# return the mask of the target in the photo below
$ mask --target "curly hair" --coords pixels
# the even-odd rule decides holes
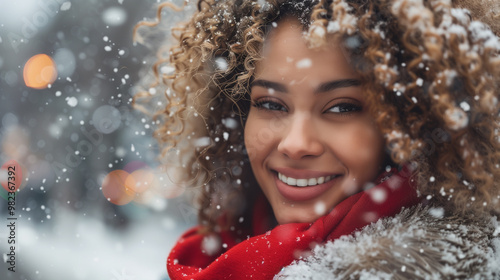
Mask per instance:
[[[164,147],[162,157],[169,158],[169,165],[181,167],[183,176],[180,180],[200,187],[199,206],[199,221],[208,231],[223,228],[248,226],[249,207],[259,190],[251,172],[243,140],[243,128],[250,104],[249,89],[266,35],[281,18],[293,16],[301,21],[311,48],[326,44],[328,36],[338,36],[362,80],[367,103],[378,126],[385,137],[386,149],[394,164],[401,165],[411,163],[418,190],[425,199],[450,211],[500,214],[500,129],[498,96],[500,92],[500,56],[499,27],[493,19],[489,25],[475,19],[482,3],[444,0],[387,0],[377,1],[343,0],[292,1],[276,0],[198,0],[197,9],[189,20],[172,29],[175,42],[168,52],[161,52],[153,70],[157,79],[152,87],[165,92],[166,105],[154,114],[161,125],[154,134]],[[147,90],[135,97],[139,104],[152,96]],[[170,74],[160,70],[166,65],[174,69]],[[158,10],[158,16],[164,7],[172,4],[164,4]],[[485,21],[499,15],[492,13]]]

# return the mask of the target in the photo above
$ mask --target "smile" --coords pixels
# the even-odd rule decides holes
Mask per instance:
[[[278,172],[278,179],[284,183],[290,186],[305,187],[309,186],[313,186],[325,183],[341,175],[337,175],[325,176],[315,178],[299,179],[288,177]]]
[[[289,176],[296,172],[295,176],[301,178],[299,179],[288,176],[288,177],[282,173],[275,171],[273,175],[277,191],[287,200],[296,202],[309,200],[320,196],[327,191],[341,182],[342,174],[333,174],[322,176],[324,174],[312,174],[320,172],[301,172],[293,171],[289,172]]]

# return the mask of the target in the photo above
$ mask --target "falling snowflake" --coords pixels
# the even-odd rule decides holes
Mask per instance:
[[[306,58],[301,60],[296,63],[296,67],[297,69],[310,68],[312,66],[312,62],[311,59]]]
[[[447,109],[445,112],[447,120],[448,125],[450,129],[457,130],[464,128],[468,125],[469,120],[467,115],[462,109],[455,107],[451,109]]]

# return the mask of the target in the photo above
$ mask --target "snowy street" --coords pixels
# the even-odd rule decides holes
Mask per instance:
[[[150,116],[133,108],[133,100],[156,58],[147,44],[134,43],[134,27],[139,21],[155,21],[158,1],[106,0],[73,1],[59,0],[31,0],[13,1],[0,0],[3,7],[0,12],[0,184],[0,279],[24,280],[93,279],[126,280],[167,280],[166,263],[167,255],[181,233],[196,223],[196,211],[185,194],[190,192],[171,181],[175,174],[165,172],[158,157],[161,152],[153,135],[157,124]],[[177,21],[185,15],[166,10],[161,16]],[[139,28],[138,36],[148,36]],[[169,26],[163,26],[167,35]],[[153,38],[149,42],[165,38]]]

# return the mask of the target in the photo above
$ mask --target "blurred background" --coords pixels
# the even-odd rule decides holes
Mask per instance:
[[[189,202],[187,190],[174,184],[159,168],[158,156],[159,150],[152,135],[155,126],[151,119],[132,108],[131,103],[140,80],[145,80],[155,57],[155,44],[164,40],[172,24],[189,15],[191,7],[178,14],[166,8],[162,13],[163,23],[154,36],[144,37],[146,44],[133,44],[133,31],[135,24],[142,20],[154,21],[159,3],[155,0],[24,0],[14,1],[0,0],[0,157],[0,196],[0,251],[2,258],[0,269],[0,279],[104,279],[125,280],[140,279],[151,280],[168,279],[165,264],[168,253],[181,233],[196,223],[196,211]],[[15,272],[9,271],[10,233],[8,218],[15,218]],[[8,211],[8,178],[13,176],[16,181],[15,211]],[[13,165],[15,173],[8,172]]]

